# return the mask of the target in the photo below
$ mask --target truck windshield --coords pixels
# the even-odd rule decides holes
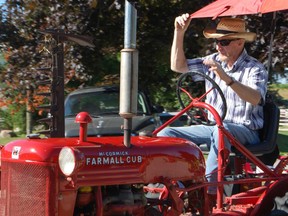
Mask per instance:
[[[106,115],[113,114],[119,114],[119,92],[111,91],[105,92],[94,92],[82,93],[68,96],[65,102],[65,116],[76,116],[80,112],[84,111],[89,113],[90,115],[94,116],[106,114]],[[145,114],[148,112],[147,105],[142,95],[138,94],[137,114]]]

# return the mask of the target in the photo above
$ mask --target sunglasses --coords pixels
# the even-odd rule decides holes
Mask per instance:
[[[232,39],[228,40],[230,39],[219,40],[215,39],[215,43],[218,44],[218,43],[222,46],[229,46],[232,41],[239,40],[237,39]]]

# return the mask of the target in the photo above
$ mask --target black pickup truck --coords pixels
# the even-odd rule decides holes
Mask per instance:
[[[122,127],[123,123],[123,118],[119,116],[119,87],[115,86],[108,86],[104,87],[93,87],[75,90],[66,97],[65,102],[65,137],[75,137],[79,136],[79,125],[75,123],[75,116],[80,112],[84,111],[89,113],[93,119],[92,123],[88,125],[88,136],[114,136],[123,135],[123,131]],[[159,115],[163,111],[163,107],[159,106],[153,106],[150,101],[149,98],[145,92],[139,90],[138,93],[137,114],[132,121],[132,135],[139,135],[139,133],[145,133],[149,134],[157,128],[161,123]]]

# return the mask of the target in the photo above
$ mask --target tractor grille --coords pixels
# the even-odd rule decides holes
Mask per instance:
[[[31,163],[26,162],[22,164],[13,162],[2,162],[1,185],[1,197],[0,216],[51,216],[55,216],[56,209],[55,204],[56,191],[55,182],[55,175],[53,171],[53,167],[47,165]]]

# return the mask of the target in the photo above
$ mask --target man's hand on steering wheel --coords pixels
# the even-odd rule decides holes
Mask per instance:
[[[219,78],[228,84],[232,82],[232,81],[231,77],[226,74],[219,63],[212,59],[205,59],[203,62],[203,64],[210,67],[209,70],[210,71],[211,71],[216,74]]]

